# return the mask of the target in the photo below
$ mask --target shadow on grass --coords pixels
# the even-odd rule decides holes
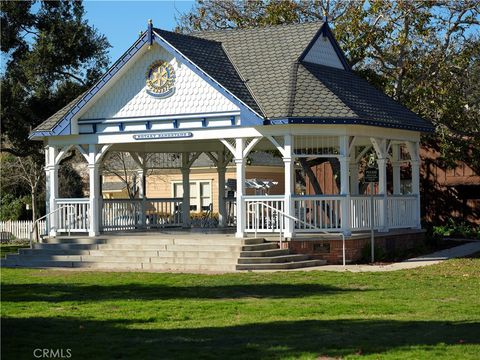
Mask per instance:
[[[72,349],[72,359],[219,359],[223,358],[248,359],[262,359],[295,358],[306,356],[314,358],[318,356],[341,357],[357,354],[383,354],[394,351],[406,352],[402,355],[418,357],[418,353],[409,353],[409,351],[431,351],[432,356],[440,352],[453,345],[464,346],[459,351],[475,352],[474,348],[467,346],[472,344],[479,345],[480,323],[429,321],[326,320],[276,322],[231,326],[217,328],[213,327],[165,329],[154,329],[162,326],[161,320],[139,321],[120,320],[104,321],[85,321],[69,318],[4,318],[2,322],[2,359],[31,359],[34,348]]]
[[[333,286],[313,284],[247,284],[243,285],[239,284],[215,286],[171,286],[158,284],[146,285],[133,284],[117,285],[68,285],[55,283],[51,284],[2,284],[2,301],[19,302],[41,301],[46,302],[101,300],[120,300],[124,299],[147,300],[182,299],[198,299],[265,298],[292,298],[325,295],[330,295],[342,292],[361,291],[370,291],[357,289],[345,289]]]

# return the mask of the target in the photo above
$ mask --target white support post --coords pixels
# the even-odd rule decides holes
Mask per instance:
[[[227,216],[225,200],[225,187],[226,179],[225,181],[226,167],[225,155],[224,151],[219,151],[217,154],[217,159],[218,159],[217,163],[218,183],[218,198],[219,220],[219,227],[226,227]]]
[[[245,143],[245,140],[242,138],[238,138],[234,141],[236,142],[235,153],[236,174],[237,188],[236,194],[237,212],[236,227],[237,227],[235,236],[238,238],[243,238],[245,233],[245,222],[246,210],[244,204],[243,198],[245,194],[245,160],[243,155],[243,151]]]
[[[353,195],[358,195],[359,193],[359,167],[358,163],[354,162],[350,162],[349,166],[350,174],[350,194]]]
[[[378,191],[379,195],[383,195],[382,204],[379,210],[380,221],[381,227],[379,231],[384,232],[388,232],[387,205],[387,173],[386,169],[387,165],[387,158],[377,158],[377,162],[379,173],[379,186]]]
[[[183,190],[182,213],[182,228],[186,228],[190,227],[190,163],[190,153],[182,153],[182,166],[181,170],[182,174]]]
[[[411,162],[412,170],[412,193],[416,195],[417,199],[416,214],[416,227],[417,229],[421,229],[421,213],[420,190],[420,163],[417,159],[417,161],[413,161]]]
[[[145,172],[145,166],[143,163],[142,166],[137,172],[137,174],[139,181],[139,198],[141,199],[140,220],[140,226],[144,227],[146,224],[146,216],[145,211],[146,207],[145,206],[146,190],[145,185],[146,187]]]
[[[392,155],[393,189],[393,194],[396,195],[400,195],[401,193],[401,165],[402,163],[400,157],[400,144],[396,144],[392,146]]]
[[[339,157],[340,167],[340,194],[343,195],[341,202],[341,224],[342,232],[347,236],[351,235],[350,220],[350,201],[351,203],[350,194],[349,169],[350,165],[349,148],[349,142],[347,136],[340,136],[339,138],[340,152],[341,156]]]
[[[58,153],[58,149],[51,146],[47,146],[45,150],[46,164],[45,170],[46,172],[46,188],[47,192],[46,197],[47,213],[55,211],[56,207],[56,200],[58,197],[58,165],[56,164],[56,160]],[[58,227],[58,213],[54,213],[47,217],[47,221],[48,231],[49,236],[56,236]]]
[[[411,160],[412,187],[412,193],[417,197],[416,216],[416,228],[421,230],[421,213],[420,190],[420,160],[419,151],[420,151],[418,142],[408,142],[407,145],[410,154]]]
[[[379,184],[378,193],[383,196],[379,210],[379,219],[380,227],[379,231],[386,232],[388,231],[388,219],[387,217],[388,213],[387,190],[387,160],[388,152],[387,139],[370,138],[371,141],[377,155],[377,162],[379,173]]]
[[[284,203],[285,201],[284,210],[285,214],[291,217],[294,217],[294,206],[292,198],[294,194],[294,162],[292,157],[293,151],[293,138],[291,134],[284,135],[284,152],[283,156],[284,166],[285,185],[284,196],[285,196]],[[294,221],[290,218],[286,218],[283,222],[285,229],[284,234],[285,238],[292,238],[294,235]]]
[[[99,228],[99,232],[100,234],[103,230],[103,205],[104,207],[103,198],[103,173],[104,169],[103,166],[100,161],[97,161],[98,171],[97,180],[98,178],[98,198],[97,202],[98,204],[98,208],[99,216],[98,214]]]
[[[89,232],[89,236],[92,237],[99,235],[100,229],[100,211],[99,207],[100,201],[100,189],[99,166],[97,162],[97,150],[95,144],[90,144],[89,147],[88,163],[89,175],[89,199],[90,207]]]

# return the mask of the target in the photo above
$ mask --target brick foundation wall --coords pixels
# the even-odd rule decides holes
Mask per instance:
[[[299,254],[307,254],[316,259],[326,260],[328,264],[342,264],[342,240],[327,240],[323,239],[316,240],[312,238],[307,240],[294,239],[283,244],[289,248],[292,253]],[[410,232],[390,234],[375,234],[375,245],[381,248],[387,253],[411,249],[418,245],[423,243],[425,239],[425,235],[423,231],[417,231],[415,232]],[[346,261],[350,263],[358,262],[361,258],[363,248],[370,243],[370,235],[364,235],[346,239]]]

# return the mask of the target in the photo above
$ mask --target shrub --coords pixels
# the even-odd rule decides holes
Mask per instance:
[[[448,224],[433,227],[432,232],[432,237],[439,239],[446,237],[462,238],[473,239],[480,239],[480,226],[474,226],[463,221],[457,224],[454,219],[450,218],[447,223]]]

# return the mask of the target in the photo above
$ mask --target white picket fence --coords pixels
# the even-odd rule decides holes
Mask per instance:
[[[29,220],[23,221],[0,221],[0,240],[3,241],[14,239],[29,239],[33,224],[33,221]],[[42,220],[38,222],[39,230],[39,234],[41,235],[46,233],[46,221]]]

